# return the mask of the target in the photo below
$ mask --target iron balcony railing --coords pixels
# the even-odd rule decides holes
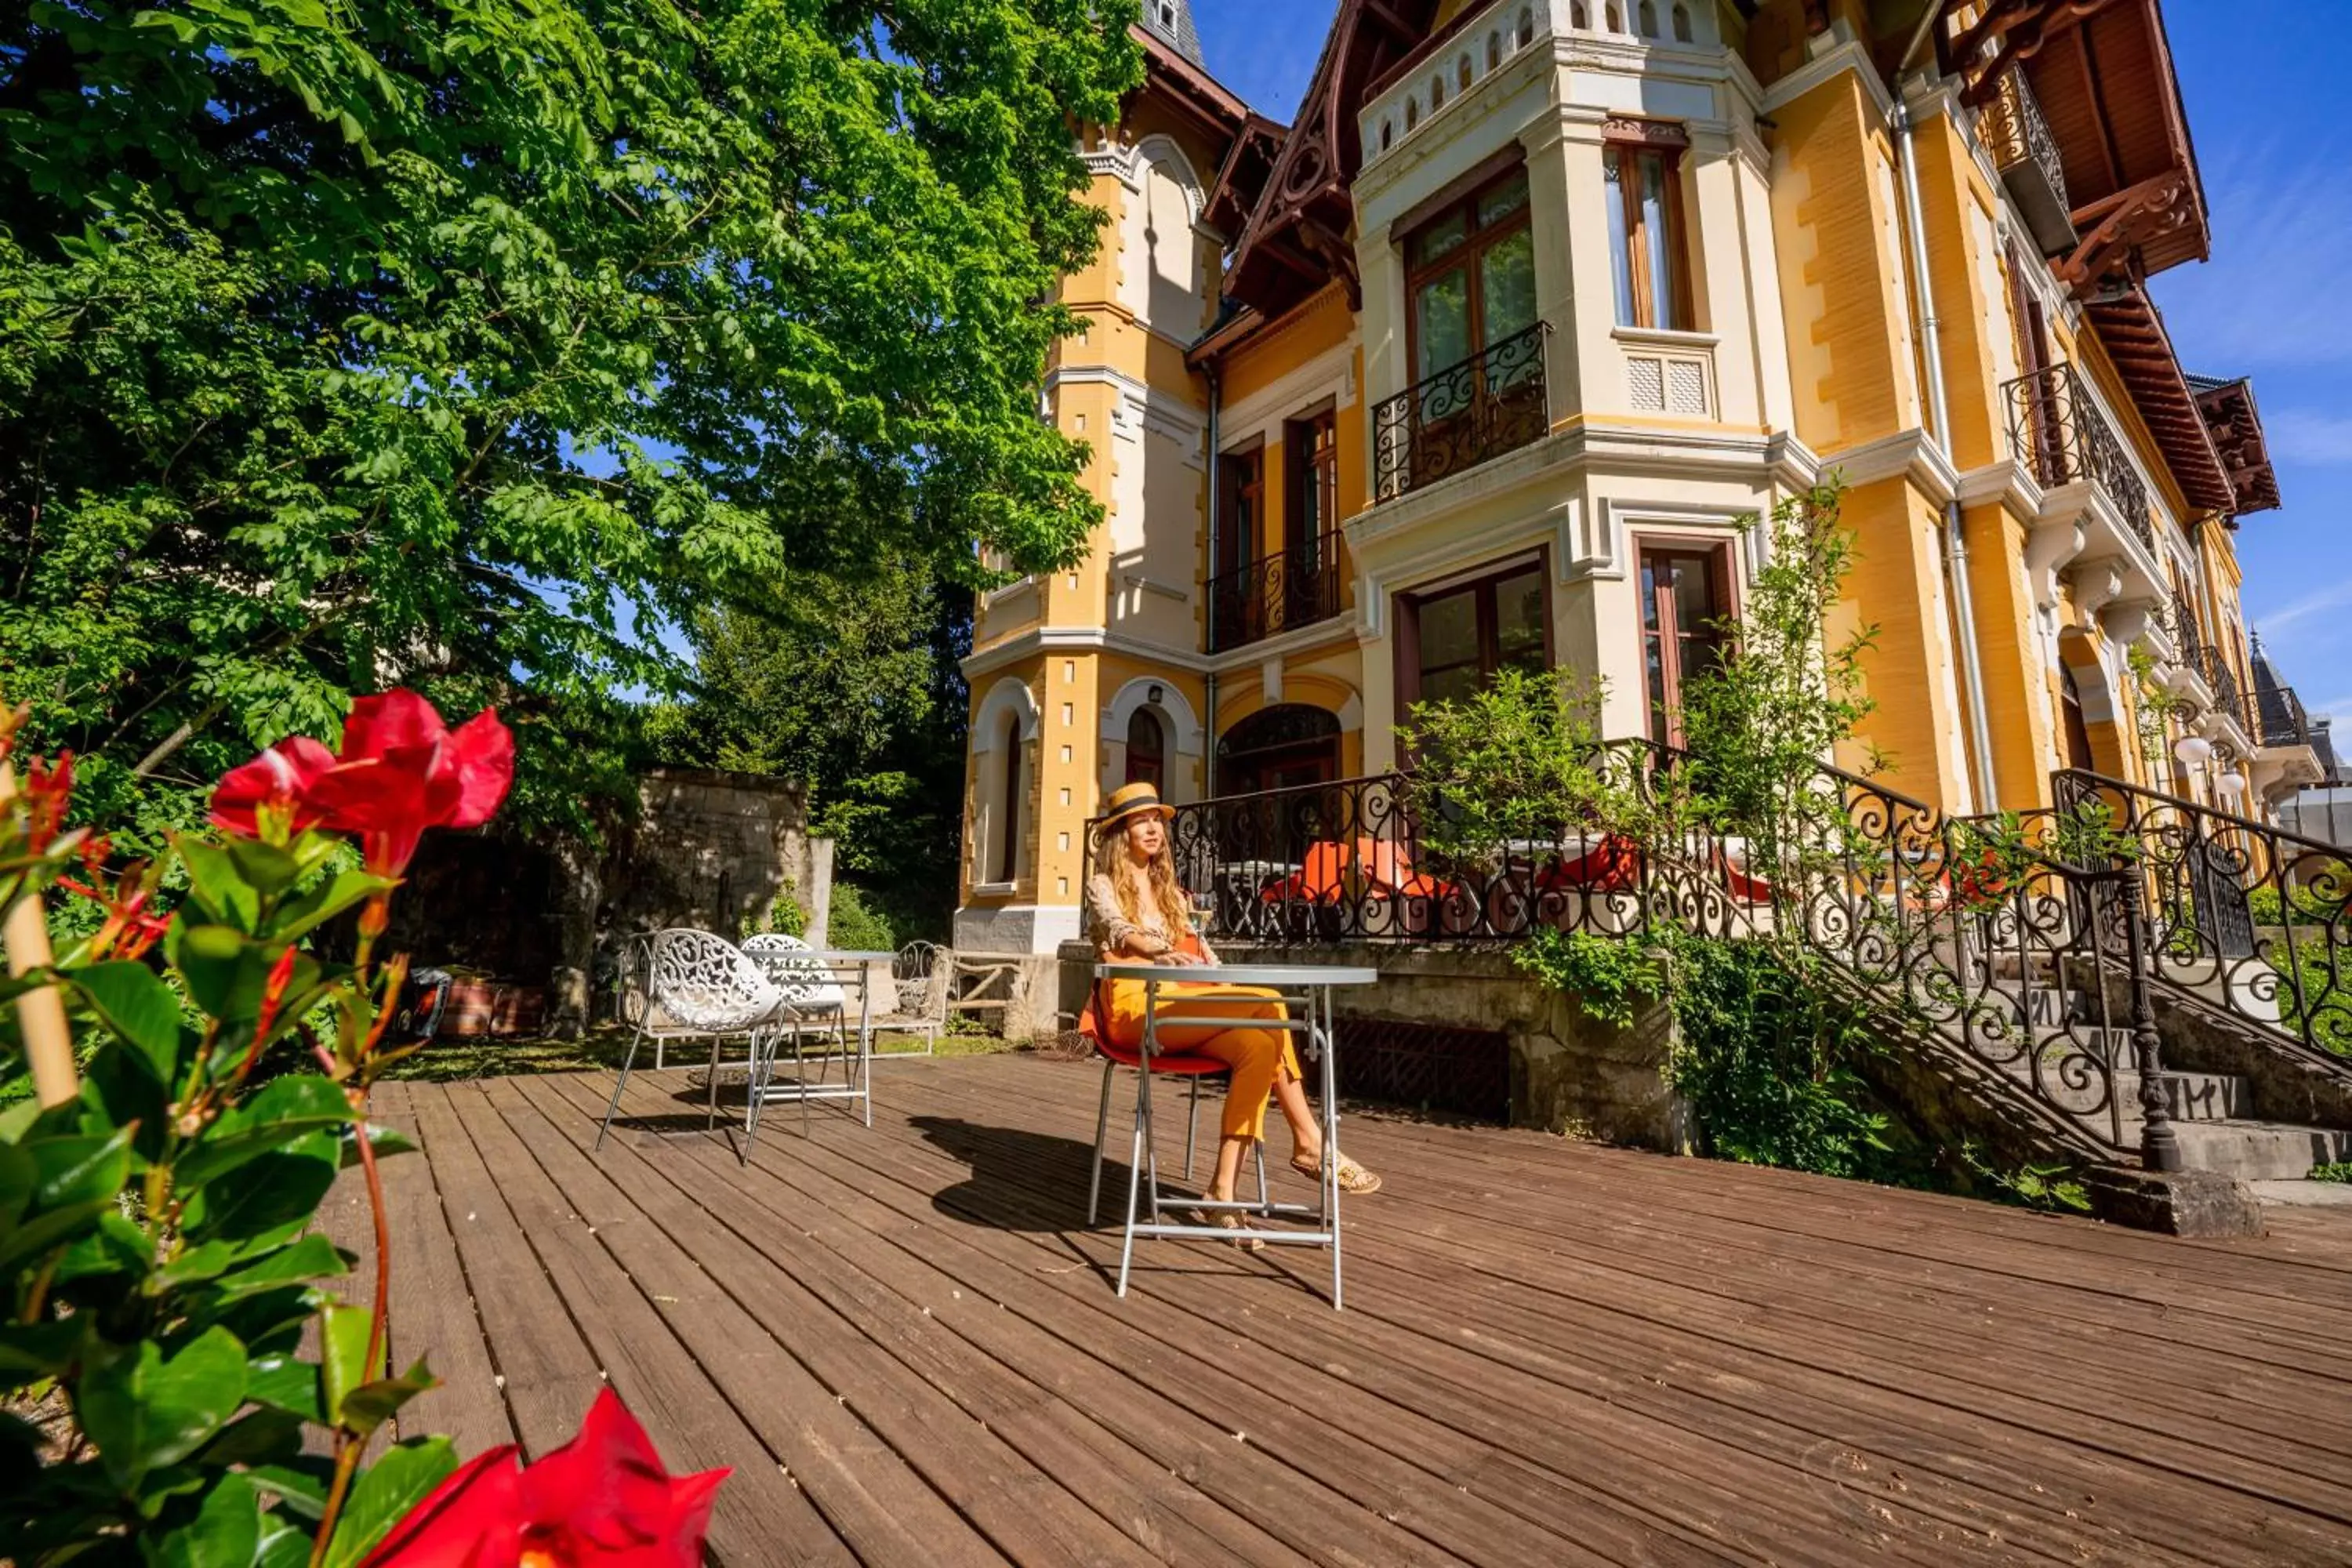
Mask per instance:
[[[2004,184],[2017,202],[2044,254],[2054,253],[2071,245],[2075,237],[2060,151],[2022,68],[2013,67],[2003,73],[1997,93],[1985,106],[1977,123]]]
[[[2009,432],[2013,449],[2028,463],[2041,485],[2051,488],[2087,480],[2104,493],[2152,556],[2157,553],[2147,492],[2119,437],[2091,396],[2074,365],[2063,363],[2005,383]]]
[[[1374,424],[1375,501],[1390,500],[1539,439],[1550,427],[1544,372],[1544,344],[1550,324],[1539,321],[1378,405]]]
[[[2192,669],[2200,668],[2203,639],[2194,605],[2187,595],[2176,591],[2172,603],[2171,627],[2179,652],[2179,663]]]
[[[2215,711],[2230,716],[2251,733],[2258,728],[2251,720],[2242,687],[2222,649],[2217,646],[2207,644],[2200,647],[2195,667],[2213,696]]]
[[[2280,686],[2262,695],[2260,742],[2263,747],[2310,745],[2310,727],[2306,712],[2295,691],[2290,687]]]
[[[1213,941],[1236,947],[1354,943],[1477,944],[1564,930],[1640,942],[1670,929],[1735,937],[1777,934],[1822,960],[1825,976],[1903,1028],[1889,1027],[1950,1070],[1997,1087],[2066,1145],[2105,1158],[2135,1150],[2157,1168],[2179,1168],[2146,984],[2144,883],[2125,865],[2084,859],[2066,833],[2020,834],[2011,826],[1952,818],[1871,782],[1826,765],[1737,822],[1697,826],[1701,814],[1675,808],[1706,761],[1638,740],[1595,748],[1592,770],[1648,800],[1651,820],[1695,824],[1633,837],[1598,823],[1482,816],[1409,773],[1392,773],[1216,798],[1179,806],[1170,826],[1171,853]]]
[[[1306,548],[1276,552],[1212,578],[1208,583],[1209,652],[1222,652],[1335,616],[1339,609],[1339,532],[1322,533]]]

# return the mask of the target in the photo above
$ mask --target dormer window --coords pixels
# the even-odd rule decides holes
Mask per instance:
[[[1160,0],[1158,9],[1161,26],[1172,34],[1176,30],[1177,21],[1177,11],[1172,0]]]

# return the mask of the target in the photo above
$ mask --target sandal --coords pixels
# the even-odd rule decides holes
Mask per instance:
[[[1191,1216],[1194,1222],[1222,1230],[1239,1231],[1244,1227],[1237,1214],[1228,1210],[1208,1211],[1193,1210]],[[1233,1243],[1246,1251],[1257,1252],[1265,1250],[1265,1243],[1257,1236],[1236,1236]]]
[[[1341,1192],[1353,1195],[1364,1195],[1380,1191],[1383,1185],[1381,1177],[1342,1155],[1339,1160],[1338,1184]],[[1319,1162],[1294,1157],[1290,1163],[1293,1169],[1304,1175],[1319,1182],[1323,1173]]]

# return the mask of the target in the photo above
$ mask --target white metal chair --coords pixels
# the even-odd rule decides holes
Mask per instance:
[[[744,952],[782,995],[777,1023],[751,1090],[755,1108],[769,1100],[797,1100],[802,1105],[804,1134],[809,1129],[812,1099],[864,1099],[866,1124],[871,1126],[870,1065],[870,1014],[862,963],[856,971],[862,1003],[857,1045],[853,1052],[847,1031],[847,998],[839,963],[818,955],[799,937],[766,932],[746,939]],[[843,1062],[844,1082],[837,1088],[822,1087],[808,1080],[805,1040],[811,1033],[831,1037],[828,1048],[818,1058],[821,1073],[828,1071],[831,1058],[837,1055]],[[789,1037],[795,1057],[795,1085],[780,1089],[772,1083],[776,1058]]]
[[[943,1021],[946,977],[940,968],[940,949],[934,943],[918,940],[902,945],[892,963],[893,1002],[891,1013],[875,1021],[876,1030],[923,1036],[925,1055],[934,1054]]]
[[[631,1027],[635,1037],[651,1042],[655,1050],[654,1070],[665,1068],[665,1049],[667,1043],[698,1038],[706,1032],[679,1020],[664,1009],[651,995],[652,950],[658,932],[630,937],[622,952],[614,1007],[616,1021]]]
[[[644,940],[642,997],[637,1006],[637,1024],[595,1143],[600,1147],[614,1116],[640,1041],[653,1031],[657,1017],[670,1038],[708,1036],[712,1039],[708,1126],[716,1126],[719,1055],[726,1038],[740,1036],[748,1042],[747,1074],[757,1089],[761,1033],[776,1024],[786,996],[743,952],[710,932],[681,928],[662,931]],[[755,1092],[746,1116],[746,1154],[756,1133],[758,1098]],[[625,982],[624,1006],[630,1005]]]

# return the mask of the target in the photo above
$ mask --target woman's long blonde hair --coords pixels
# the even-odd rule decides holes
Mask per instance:
[[[1164,825],[1160,850],[1145,864],[1144,878],[1171,941],[1192,931],[1191,901],[1176,877],[1171,840]],[[1143,924],[1135,878],[1127,852],[1130,844],[1124,826],[1118,832],[1121,851],[1113,880],[1114,892],[1123,916],[1131,923]]]

